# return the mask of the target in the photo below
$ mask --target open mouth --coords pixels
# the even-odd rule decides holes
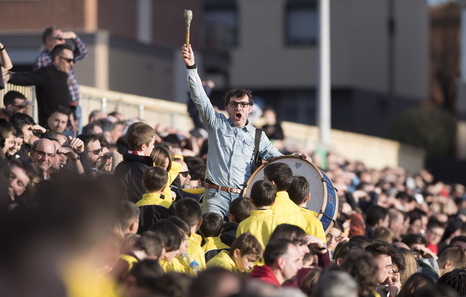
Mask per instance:
[[[235,120],[239,121],[240,119],[241,121],[242,115],[241,113],[240,113],[236,113],[235,116]]]

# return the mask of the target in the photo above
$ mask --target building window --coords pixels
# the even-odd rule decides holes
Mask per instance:
[[[207,51],[224,51],[229,49],[233,46],[237,46],[238,22],[236,5],[235,1],[229,0],[206,0],[205,5],[204,19],[205,29],[205,46]]]
[[[287,2],[285,15],[286,21],[285,39],[287,45],[311,45],[316,44],[317,40],[318,26],[318,17],[316,0],[288,0]]]

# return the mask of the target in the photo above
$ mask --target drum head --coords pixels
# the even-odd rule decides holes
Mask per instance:
[[[318,213],[323,209],[324,187],[322,180],[322,176],[319,169],[308,161],[295,156],[283,156],[275,158],[271,161],[260,166],[253,174],[248,181],[243,195],[249,197],[252,186],[256,181],[264,179],[264,167],[269,164],[279,162],[287,164],[292,170],[294,176],[298,175],[303,176],[306,178],[310,185],[311,200],[307,203],[307,208]]]
[[[337,206],[336,208],[337,199],[335,199],[335,191],[331,182],[315,165],[297,156],[281,156],[283,157],[278,157],[260,166],[252,175],[248,181],[246,186],[243,192],[243,196],[249,197],[252,186],[256,181],[264,179],[264,168],[269,164],[277,162],[281,162],[287,164],[292,170],[294,176],[304,176],[310,185],[311,200],[307,204],[307,208],[319,214],[318,218],[322,221],[324,229],[327,233],[336,216]],[[331,198],[329,202],[327,198],[330,191]]]

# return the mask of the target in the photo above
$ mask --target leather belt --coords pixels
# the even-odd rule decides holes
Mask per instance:
[[[223,187],[213,184],[209,183],[205,183],[205,188],[209,188],[217,190],[219,189],[226,192],[240,194],[242,190],[241,189],[233,188]]]

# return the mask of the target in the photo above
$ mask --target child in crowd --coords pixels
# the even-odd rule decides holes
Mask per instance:
[[[203,220],[199,230],[201,234],[204,238],[205,243],[201,246],[204,250],[205,256],[205,261],[207,262],[223,250],[229,250],[230,247],[221,242],[220,235],[221,234],[224,222],[222,216],[216,213],[212,212],[208,212],[202,216]]]
[[[273,211],[269,208],[274,204],[277,192],[275,186],[269,181],[260,180],[255,182],[251,190],[250,198],[255,210],[251,211],[251,216],[243,220],[238,226],[237,233],[237,237],[242,234],[249,231],[256,237],[264,249],[266,246],[273,231],[281,222],[273,215]]]
[[[146,231],[137,239],[133,247],[129,251],[124,254],[121,254],[117,263],[110,273],[118,281],[122,281],[135,264],[136,263],[142,260],[147,259],[157,260],[161,256],[162,250],[162,241],[160,237],[154,232]]]
[[[273,212],[273,215],[283,223],[286,223],[298,226],[305,231],[308,225],[299,207],[292,201],[290,199],[287,192],[286,192],[293,182],[293,173],[290,167],[284,163],[278,162],[276,163],[272,163],[264,167],[264,179],[270,181],[275,185],[277,192],[275,202],[270,208]]]
[[[170,203],[176,198],[176,195],[170,190],[170,186],[176,178],[181,170],[182,166],[180,163],[172,161],[172,156],[170,151],[161,145],[155,146],[150,155],[154,163],[154,166],[160,166],[166,170],[168,174],[168,178],[165,189],[164,188],[163,195],[165,200]]]
[[[171,203],[165,199],[161,198],[161,195],[166,187],[168,176],[167,172],[161,166],[152,166],[154,167],[149,167],[144,171],[142,183],[147,192],[142,197],[136,204],[140,209],[139,233],[146,231],[156,222],[161,219],[167,218],[174,215],[174,209]]]
[[[222,233],[220,237],[223,243],[230,246],[236,238],[236,234],[239,222],[240,223],[251,215],[251,212],[254,208],[250,201],[248,197],[239,197],[231,202],[229,206],[228,221],[224,224]]]
[[[161,238],[163,247],[159,260],[160,265],[165,272],[173,271],[177,271],[181,269],[180,267],[174,267],[173,260],[179,255],[179,251],[183,244],[186,245],[186,234],[172,221],[168,219],[163,219],[158,221],[150,227],[150,230],[156,233]],[[174,263],[178,265],[178,262]]]
[[[309,183],[305,177],[301,176],[294,176],[293,181],[287,191],[291,200],[298,206],[307,223],[307,228],[304,229],[308,235],[311,235],[319,238],[326,242],[326,236],[321,222],[317,218],[317,213],[306,208],[306,203],[311,200],[310,187]]]
[[[255,236],[248,232],[242,234],[237,238],[234,241],[231,246],[229,251],[222,251],[214,257],[207,263],[207,267],[221,267],[231,271],[247,272],[254,266],[254,262],[261,260],[263,248]]]
[[[129,201],[121,201],[118,218],[120,222],[121,229],[123,234],[131,233],[136,234],[138,230],[139,226],[140,208],[133,203]]]
[[[191,234],[188,240],[189,245],[186,254],[185,258],[189,258],[191,262],[196,261],[193,264],[189,263],[189,273],[195,272],[191,266],[196,267],[196,263],[199,265],[198,270],[204,270],[206,267],[206,263],[205,259],[204,250],[201,246],[202,242],[202,236],[196,233],[199,229],[203,221],[202,216],[202,211],[199,202],[191,198],[184,198],[177,202],[175,206],[175,212],[177,217],[178,217],[188,224],[190,228]]]

